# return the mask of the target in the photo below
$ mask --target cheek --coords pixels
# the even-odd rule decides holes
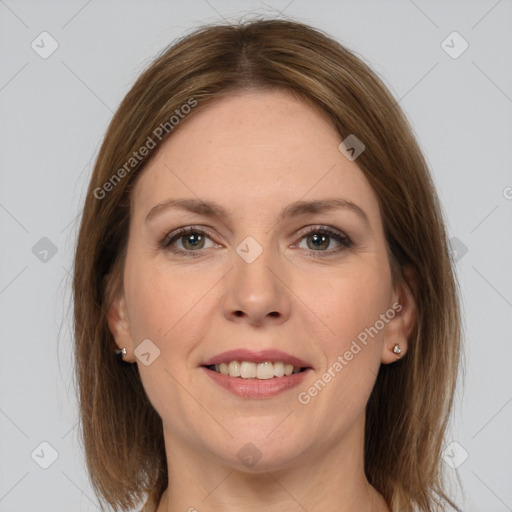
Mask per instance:
[[[179,415],[180,421],[175,422],[174,428],[184,433],[193,427],[194,421],[202,423],[200,411],[190,407],[190,396],[183,390],[190,388],[190,376],[187,364],[190,352],[201,337],[204,325],[196,319],[204,313],[200,299],[211,286],[209,280],[199,279],[198,273],[188,276],[176,269],[171,270],[165,261],[161,263],[150,262],[135,254],[126,262],[125,285],[130,322],[130,331],[135,347],[143,340],[150,339],[159,349],[158,357],[148,366],[137,360],[143,386],[150,401],[162,418],[176,418],[176,411],[189,412]]]
[[[324,335],[315,337],[323,343],[321,348],[325,358],[323,367],[319,376],[323,381],[328,382],[321,401],[349,411],[360,410],[365,404],[370,394],[381,363],[381,357],[386,323],[381,320],[381,315],[385,315],[388,308],[391,291],[391,276],[385,265],[366,265],[351,267],[349,272],[340,272],[324,283],[324,292],[316,296],[316,300],[318,315],[329,328],[328,334],[320,327]],[[323,389],[320,382],[318,389]]]
[[[134,255],[131,260],[126,261],[125,284],[126,294],[129,299],[128,307],[129,311],[131,333],[134,338],[149,338],[160,344],[162,349],[177,335],[176,331],[182,333],[180,327],[187,322],[190,312],[195,310],[202,296],[211,286],[212,277],[174,266],[165,261],[150,261],[142,255]]]
[[[385,264],[380,265],[368,264],[363,263],[342,269],[319,280],[313,280],[307,285],[310,289],[309,297],[314,297],[312,309],[319,312],[318,315],[328,327],[336,348],[341,348],[355,338],[366,329],[373,325],[387,309],[392,288],[391,283],[391,275]]]
[[[350,427],[366,406],[380,367],[384,330],[371,330],[387,310],[392,289],[390,273],[384,259],[378,263],[374,255],[367,254],[356,263],[338,269],[329,276],[323,276],[319,279],[307,279],[309,292],[316,291],[312,308],[323,322],[316,322],[317,330],[313,334],[323,356],[322,364],[314,378],[299,390],[298,399],[300,405],[297,412],[304,415],[311,431],[322,431],[326,439],[337,438]],[[329,327],[329,332],[323,327],[323,323]]]
[[[180,302],[176,300],[176,294],[170,294],[162,279],[156,281],[153,275],[141,266],[139,272],[126,282],[126,291],[129,298],[128,307],[130,323],[130,331],[135,345],[143,339],[148,338],[153,340],[160,346],[160,342],[172,327],[174,322],[174,315]]]

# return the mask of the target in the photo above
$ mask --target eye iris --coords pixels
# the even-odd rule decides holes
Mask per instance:
[[[186,249],[192,249],[197,248],[200,244],[204,243],[204,238],[201,234],[197,233],[189,233],[189,234],[182,237],[184,240],[184,244],[183,244]],[[187,244],[190,244],[190,247],[187,247]]]
[[[317,249],[323,247],[321,246],[326,244],[326,245],[325,249],[329,244],[329,237],[330,236],[323,234],[316,233],[307,238],[312,239],[313,247],[308,243],[309,248],[313,249]]]

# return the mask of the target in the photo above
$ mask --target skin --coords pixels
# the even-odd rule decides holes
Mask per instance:
[[[285,92],[252,91],[226,94],[184,120],[143,171],[132,193],[132,211],[122,293],[110,307],[108,323],[119,347],[127,347],[126,361],[137,363],[146,393],[162,419],[170,479],[157,511],[323,511],[390,511],[383,498],[366,480],[363,464],[365,408],[381,364],[396,362],[393,346],[399,344],[404,356],[415,317],[414,300],[406,283],[393,283],[377,197],[355,161],[350,161],[337,149],[342,140],[321,111]],[[234,348],[277,348],[307,361],[313,368],[301,385],[271,398],[249,399],[233,395],[213,382],[200,366],[207,358]],[[353,340],[398,302],[403,307],[308,404],[299,403],[298,394],[309,389],[350,347]],[[335,198],[349,200],[366,212],[368,224],[348,207],[278,220],[281,210],[294,201]],[[216,201],[230,213],[226,218],[205,216],[176,209],[165,209],[146,222],[147,213],[156,205],[173,197]],[[198,250],[185,235],[173,241],[173,249],[195,251],[196,258],[176,254],[158,245],[165,235],[185,226],[209,230]],[[328,226],[351,238],[353,245],[346,248],[332,236],[318,249],[312,242],[314,233],[304,234],[305,228]],[[255,239],[264,252],[249,264],[235,250],[248,235]],[[133,352],[148,337],[161,353],[146,367]],[[248,468],[236,454],[250,441],[262,456],[254,466]]]

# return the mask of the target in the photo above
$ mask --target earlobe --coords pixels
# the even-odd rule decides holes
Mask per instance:
[[[385,340],[381,360],[382,364],[388,364],[396,361],[404,357],[407,352],[409,345],[409,339],[414,329],[417,316],[417,306],[415,297],[415,293],[417,286],[416,276],[412,268],[407,267],[402,270],[402,277],[397,285],[393,296],[394,300],[392,308],[395,312],[395,314],[386,327]]]

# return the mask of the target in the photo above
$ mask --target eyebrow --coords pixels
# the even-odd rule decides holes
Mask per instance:
[[[348,209],[356,214],[370,227],[369,218],[362,208],[347,199],[337,198],[330,198],[330,199],[306,201],[297,201],[284,208],[279,215],[277,223],[288,217],[295,217],[308,214],[316,214],[337,209]],[[145,221],[149,221],[165,211],[172,209],[182,210],[208,217],[228,218],[231,215],[224,208],[214,201],[204,201],[199,199],[187,198],[180,199],[169,199],[162,202],[153,207],[146,216]]]

